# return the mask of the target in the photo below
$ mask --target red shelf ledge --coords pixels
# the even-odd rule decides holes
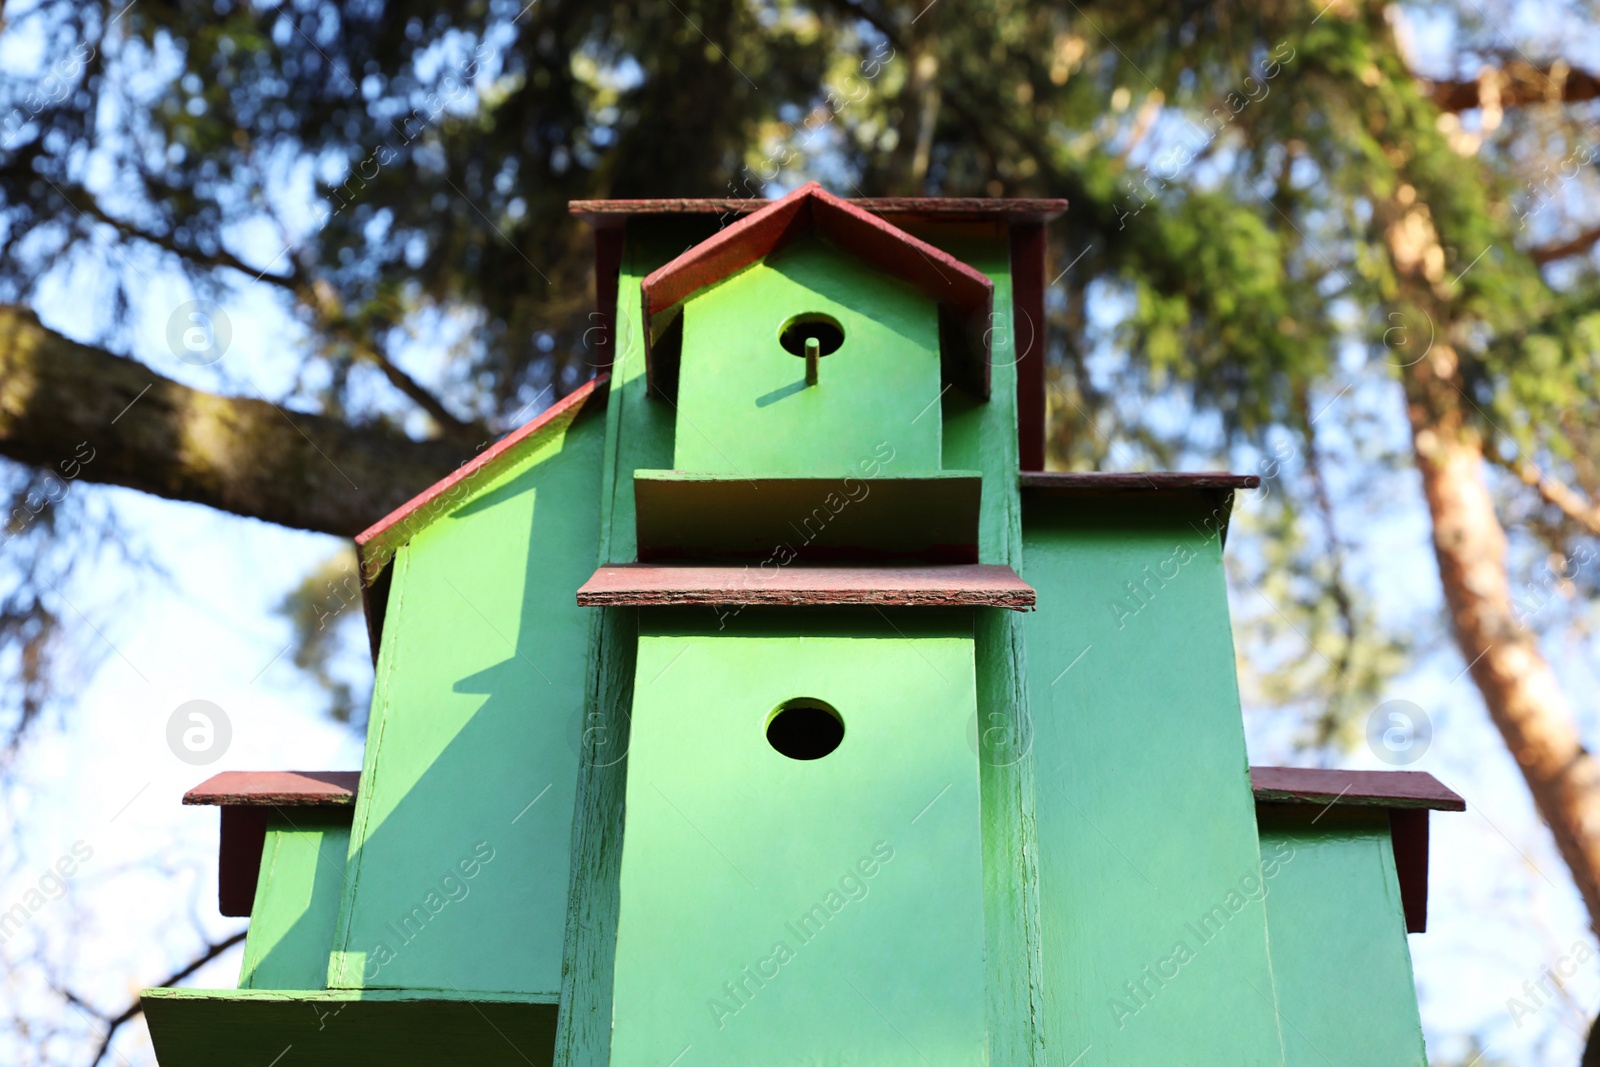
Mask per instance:
[[[795,566],[766,568],[735,566],[672,566],[635,563],[603,566],[576,592],[579,606],[771,605],[782,606],[851,605],[891,606],[994,607],[1027,610],[1036,605],[1036,592],[1008,566],[983,564],[910,567],[845,567]]]
[[[220,806],[218,906],[224,916],[249,917],[252,909],[270,814],[288,808],[339,813],[325,818],[352,818],[360,771],[228,771],[219,773],[184,794],[183,804]]]
[[[1425,771],[1371,771],[1257,766],[1250,768],[1251,782],[1257,802],[1371,806],[1392,809],[1425,809],[1451,811],[1466,811],[1465,800]]]
[[[249,806],[347,806],[355,803],[360,771],[226,771],[212,777],[184,794],[183,803],[187,805]]]
[[[1465,800],[1429,774],[1415,771],[1370,771],[1260,766],[1249,769],[1259,819],[1264,812],[1297,812],[1296,821],[1315,823],[1330,809],[1373,808],[1386,810],[1407,932],[1422,933],[1426,928],[1429,864],[1429,810],[1465,811]]]

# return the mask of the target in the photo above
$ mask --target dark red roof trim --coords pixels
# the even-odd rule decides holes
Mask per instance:
[[[989,606],[1025,610],[1036,605],[1036,593],[1009,566],[981,564],[913,567],[832,567],[816,566],[758,567],[619,564],[600,567],[576,595],[579,606],[768,605],[791,606],[839,605],[906,606]]]
[[[660,390],[669,374],[652,364],[653,317],[814,230],[845,251],[916,286],[950,312],[978,365],[971,376],[981,396],[987,397],[989,385],[989,326],[993,303],[993,283],[982,273],[850,202],[832,195],[813,182],[737,221],[648,275],[641,283],[647,365],[653,386]]]
[[[226,771],[217,774],[184,794],[183,803],[189,805],[263,806],[332,806],[351,805],[355,801],[360,771]]]
[[[378,658],[390,579],[389,565],[398,549],[436,518],[462,500],[477,485],[494,477],[503,461],[514,461],[519,447],[559,422],[574,419],[598,390],[602,403],[608,395],[604,387],[610,375],[602,373],[493,445],[358,535],[355,540],[362,598],[373,662]]]
[[[1064,472],[1024,471],[1019,478],[1022,489],[1066,492],[1200,490],[1234,490],[1259,488],[1260,478],[1256,475],[1240,475],[1223,472]]]
[[[1257,766],[1249,769],[1257,802],[1354,805],[1390,808],[1416,808],[1451,811],[1466,811],[1465,800],[1424,771],[1369,771]]]
[[[347,818],[353,815],[360,771],[228,771],[217,774],[184,794],[185,805],[220,805],[218,905],[222,915],[248,918],[252,912],[270,813],[288,808],[341,813]]]
[[[1258,810],[1282,809],[1288,805],[1302,810],[1313,823],[1332,807],[1386,809],[1407,932],[1418,933],[1426,931],[1429,857],[1429,810],[1465,811],[1465,800],[1427,773],[1408,771],[1359,771],[1280,767],[1250,767],[1250,775]],[[1321,809],[1314,817],[1309,813]]]
[[[519,445],[566,415],[574,415],[596,391],[609,380],[609,375],[602,374],[584,384],[529,422],[509,434],[369,527],[355,538],[363,583],[370,584],[398,548],[429,522],[458,501],[483,474]]]
[[[1063,199],[989,198],[857,198],[851,202],[863,210],[879,215],[892,215],[921,220],[992,220],[1047,222],[1066,212],[1069,203]],[[700,198],[696,199],[651,199],[577,200],[569,202],[569,212],[596,225],[613,225],[631,216],[650,215],[743,215],[762,209],[773,201],[757,198]]]

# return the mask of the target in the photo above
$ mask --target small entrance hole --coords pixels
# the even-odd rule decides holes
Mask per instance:
[[[792,318],[784,325],[779,337],[781,346],[791,354],[804,357],[807,339],[815,338],[818,342],[820,356],[826,356],[838,350],[844,342],[844,333],[839,323],[830,316],[819,313],[806,313]]]
[[[819,759],[833,752],[843,740],[844,727],[841,717],[833,708],[823,702],[807,698],[785,701],[769,718],[766,733],[769,744],[782,755],[792,759],[805,761]]]

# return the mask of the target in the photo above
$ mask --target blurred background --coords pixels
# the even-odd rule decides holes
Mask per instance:
[[[1600,913],[1600,770],[1583,745],[1600,731],[1595,632],[1600,561],[1600,196],[1600,28],[1582,0],[1148,2],[636,0],[628,4],[382,0],[0,0],[0,815],[0,1063],[151,1065],[136,990],[158,984],[233,985],[242,923],[215,911],[216,813],[179,806],[182,791],[223,768],[358,768],[372,674],[348,537],[593,375],[591,235],[565,211],[570,198],[777,195],[813,178],[840,195],[1067,197],[1072,207],[1051,229],[1049,465],[1054,469],[1230,469],[1264,478],[1237,502],[1227,556],[1251,762],[1429,770],[1468,799],[1468,814],[1434,818],[1430,930],[1410,937],[1430,1057],[1436,1065],[1577,1065],[1600,995],[1593,926]],[[195,700],[211,727],[184,738]]]

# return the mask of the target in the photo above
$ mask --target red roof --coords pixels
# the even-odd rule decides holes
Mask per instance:
[[[1309,768],[1254,766],[1248,769],[1258,810],[1301,810],[1301,818],[1313,826],[1336,805],[1342,809],[1363,808],[1386,811],[1407,932],[1418,933],[1426,931],[1429,866],[1429,811],[1465,811],[1465,800],[1425,771],[1365,771]]]
[[[982,273],[851,202],[832,195],[813,181],[726,227],[647,276],[641,283],[647,365],[653,387],[662,387],[652,357],[653,317],[803,236],[814,233],[881,270],[905,280],[935,300],[957,329],[949,332],[963,339],[972,350],[967,355],[979,364],[970,376],[985,399],[989,388],[989,319],[993,305],[993,283]]]
[[[1371,771],[1263,766],[1250,767],[1252,787],[1258,802],[1366,806],[1396,809],[1416,808],[1452,811],[1466,811],[1465,801],[1429,773],[1417,771]]]
[[[908,221],[990,221],[1046,223],[1062,215],[1069,208],[1066,199],[1052,198],[925,197],[868,197],[851,200],[853,204],[876,215]],[[721,198],[575,200],[569,202],[569,212],[597,227],[613,226],[634,216],[709,215],[725,216],[746,214],[765,208],[771,201],[755,197]]]
[[[581,411],[597,391],[603,403],[609,376],[604,373],[584,384],[526,424],[512,432],[362,532],[354,539],[372,656],[376,662],[385,612],[387,595],[387,568],[398,549],[434,520],[465,499],[470,492],[488,482],[539,442],[544,432],[566,427]]]

